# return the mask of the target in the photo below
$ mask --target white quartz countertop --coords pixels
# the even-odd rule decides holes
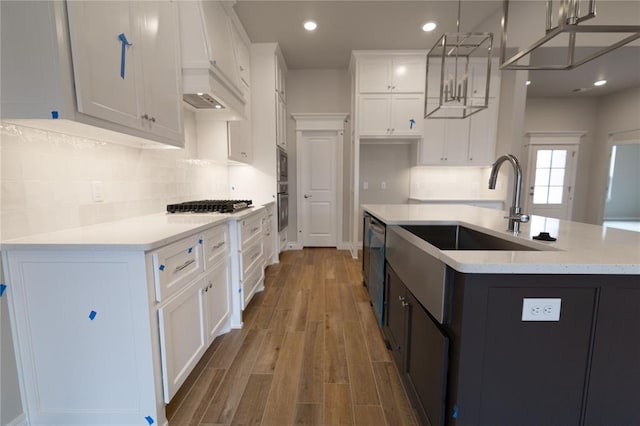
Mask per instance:
[[[640,275],[640,233],[533,215],[530,222],[521,225],[520,235],[516,236],[507,230],[507,220],[504,212],[492,209],[462,205],[430,204],[407,204],[403,205],[362,205],[363,209],[387,225],[463,225],[469,228],[534,248],[539,251],[477,251],[435,250],[431,252],[452,268],[464,273],[584,274],[636,274]],[[558,241],[548,242],[533,240],[540,232],[548,232]]]
[[[231,220],[239,220],[265,207],[259,206],[246,209],[234,214],[206,213],[161,213],[54,232],[34,235],[10,240],[2,241],[0,250],[105,250],[128,251],[150,251],[216,225],[225,223]]]

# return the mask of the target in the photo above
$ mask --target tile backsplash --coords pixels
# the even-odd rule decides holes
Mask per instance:
[[[488,190],[488,183],[491,167],[412,167],[411,172],[410,197],[419,199],[436,201],[445,200],[505,200],[507,176],[501,169],[495,190]]]
[[[197,159],[193,114],[185,110],[185,127],[186,141],[184,149],[149,150],[124,146],[0,122],[1,185],[0,190],[0,238],[4,240],[29,235],[94,224],[164,211],[166,204],[191,199],[228,197],[228,171],[226,162]],[[97,182],[102,189],[103,201],[95,202],[92,198],[92,182]]]

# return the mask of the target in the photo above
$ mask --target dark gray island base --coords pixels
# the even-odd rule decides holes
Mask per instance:
[[[524,225],[517,236],[506,231],[502,212],[462,206],[417,207],[401,205],[366,205],[364,211],[382,222],[382,248],[367,239],[371,232],[365,232],[363,253],[370,252],[369,262],[363,261],[363,269],[370,267],[370,279],[377,270],[384,270],[383,290],[379,292],[383,333],[421,424],[431,426],[640,426],[640,233],[606,230],[597,226],[533,216],[531,223]],[[531,238],[543,231],[558,235],[558,240],[544,245]],[[372,261],[378,251],[385,258],[381,263]]]
[[[406,288],[394,270],[387,263],[386,278],[384,333],[390,344],[406,388],[423,424],[428,425],[634,425],[640,425],[640,285],[638,276],[462,274],[447,267],[448,298],[444,322],[440,325]],[[521,319],[523,298],[562,298],[561,321],[526,322]]]

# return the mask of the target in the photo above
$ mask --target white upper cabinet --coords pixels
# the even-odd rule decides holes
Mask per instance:
[[[232,43],[231,28],[231,24],[228,16],[221,2],[217,1],[202,1],[201,4],[204,20],[207,24],[209,46],[209,58],[211,58],[212,64],[217,69],[233,84],[238,85],[235,57]]]
[[[425,70],[426,57],[420,52],[413,53],[385,51],[358,51],[353,53],[357,89],[356,98],[356,129],[359,137],[374,138],[421,138],[423,133]]]
[[[250,43],[245,35],[240,23],[232,19],[232,33],[238,71],[238,74],[241,81],[243,83],[247,86],[251,86],[250,77]]]
[[[238,121],[228,121],[228,158],[231,160],[237,161],[249,164],[253,159],[252,138],[251,129],[250,92],[249,87],[243,84],[245,100],[247,100],[246,119]]]
[[[423,93],[425,82],[425,57],[414,55],[401,55],[392,57],[384,56],[364,57],[358,60],[358,67],[359,93],[386,93],[390,92],[399,93]]]
[[[179,38],[175,3],[167,1],[140,2],[80,1],[66,2],[4,2],[0,3],[2,22],[2,39],[16,40],[2,45],[2,119],[20,124],[24,120],[37,120],[22,123],[47,130],[144,147],[158,147],[153,141],[180,147],[184,145],[182,117]]]

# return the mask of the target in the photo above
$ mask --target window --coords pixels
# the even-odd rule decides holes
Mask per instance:
[[[533,204],[562,204],[567,155],[567,150],[561,149],[539,149],[537,153],[535,174]]]

